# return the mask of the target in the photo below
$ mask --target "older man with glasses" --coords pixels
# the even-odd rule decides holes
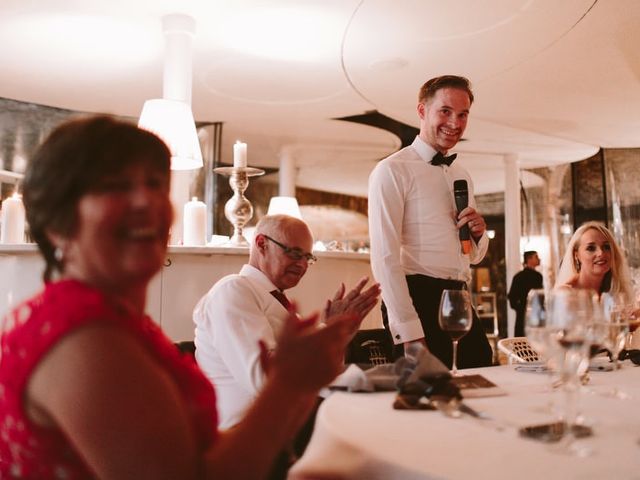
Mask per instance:
[[[276,340],[279,329],[291,308],[284,291],[297,285],[316,258],[312,253],[313,238],[308,226],[301,220],[285,215],[265,216],[257,225],[251,247],[249,263],[244,265],[238,274],[230,275],[220,279],[199,302],[194,310],[196,358],[200,367],[216,387],[220,425],[222,429],[232,427],[240,420],[264,383],[265,373],[262,368],[260,342],[266,346],[267,352],[276,349]],[[379,286],[375,284],[363,291],[368,279],[364,278],[346,296],[344,284],[340,285],[333,299],[326,301],[323,312],[327,318],[335,313],[349,312],[358,315],[362,319],[374,306],[380,293]]]

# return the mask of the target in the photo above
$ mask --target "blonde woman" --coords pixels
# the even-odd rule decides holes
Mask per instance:
[[[624,253],[616,243],[610,231],[599,222],[589,221],[580,226],[575,232],[570,240],[561,264],[556,283],[556,287],[565,286],[576,288],[592,289],[600,295],[606,292],[615,297],[622,297],[625,303],[633,302],[633,292],[630,273]]]

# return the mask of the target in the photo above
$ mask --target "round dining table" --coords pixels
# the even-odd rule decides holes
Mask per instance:
[[[520,431],[523,427],[541,425],[556,421],[563,410],[565,398],[562,388],[554,388],[549,373],[521,369],[512,365],[463,370],[463,374],[479,374],[496,384],[504,394],[497,396],[464,399],[464,403],[481,414],[481,418],[466,414],[453,418],[437,410],[398,410],[393,408],[396,392],[360,393],[336,392],[326,399],[319,410],[313,435],[306,452],[290,471],[289,479],[358,479],[377,480],[450,479],[489,479],[493,480],[556,479],[640,479],[640,368],[627,360],[616,371],[590,371],[588,382],[580,388],[578,408],[580,422],[592,428],[593,436],[575,440],[576,450],[585,456],[568,452],[561,442],[549,443],[522,436]]]

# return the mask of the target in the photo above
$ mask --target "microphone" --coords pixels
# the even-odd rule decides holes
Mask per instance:
[[[468,185],[466,180],[462,179],[463,180],[456,180],[453,185],[455,202],[458,214],[465,208],[468,206]],[[466,224],[459,229],[459,238],[461,243],[462,251],[465,255],[471,252],[471,238],[468,224]]]

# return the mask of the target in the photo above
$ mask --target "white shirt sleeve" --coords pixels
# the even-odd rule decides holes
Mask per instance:
[[[200,322],[209,336],[212,344],[236,381],[248,392],[255,394],[263,387],[265,376],[260,363],[260,349],[257,342],[262,339],[269,349],[274,349],[276,344],[272,327],[268,323],[264,310],[261,306],[264,301],[245,278],[235,276],[233,280],[216,285],[215,289],[209,292],[200,306],[201,316],[205,320]],[[204,370],[207,366],[201,366]]]
[[[413,306],[401,261],[402,234],[404,215],[404,183],[386,163],[381,163],[373,171],[369,178],[368,205],[369,228],[371,247],[370,259],[373,275],[381,285],[382,295],[387,311],[391,333],[395,343],[397,344],[419,339],[425,336],[419,317]]]

